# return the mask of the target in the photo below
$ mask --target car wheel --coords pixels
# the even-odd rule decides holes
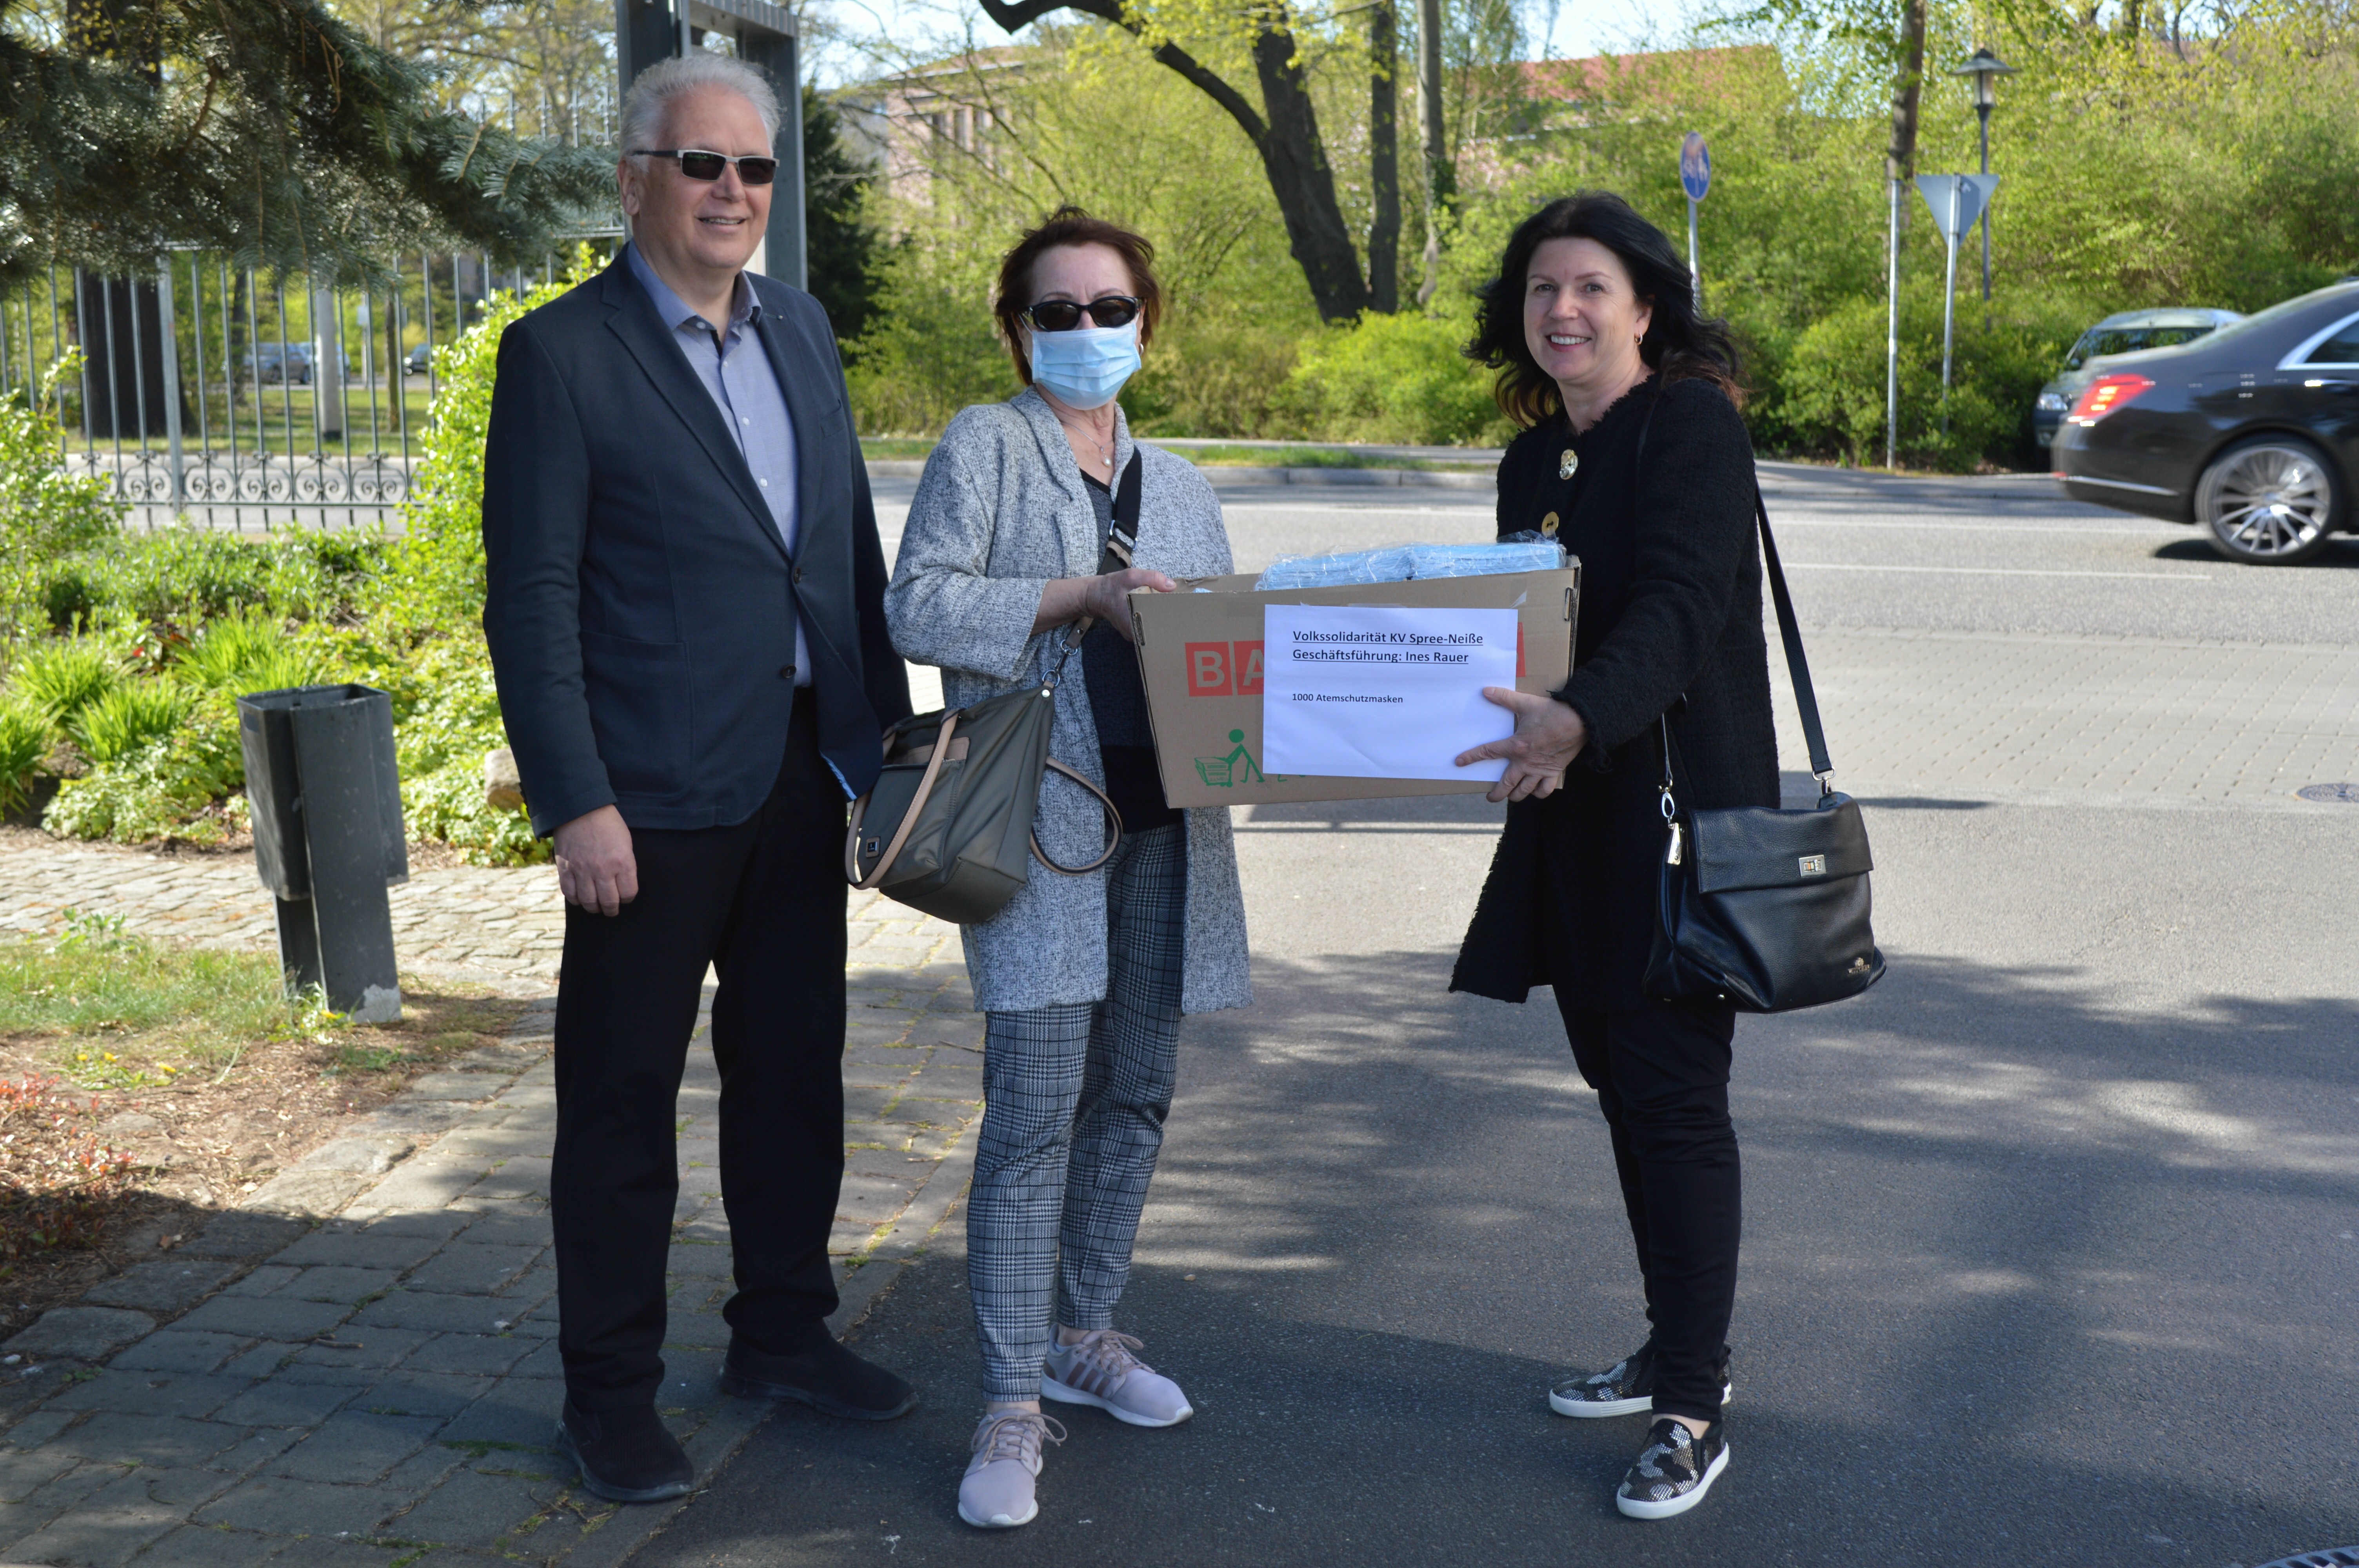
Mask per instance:
[[[2334,471],[2322,452],[2299,438],[2272,436],[2253,438],[2229,448],[2207,469],[2198,484],[2195,501],[2196,516],[2209,529],[2213,548],[2229,559],[2245,564],[2292,565],[2314,557],[2328,546],[2339,503]]]

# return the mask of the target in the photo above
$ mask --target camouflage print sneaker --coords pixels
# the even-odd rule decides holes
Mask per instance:
[[[1584,1419],[1616,1417],[1652,1410],[1655,1389],[1655,1346],[1651,1338],[1641,1349],[1601,1373],[1575,1375],[1553,1386],[1549,1392],[1549,1408],[1558,1414]],[[1728,1360],[1724,1357],[1720,1368],[1723,1405],[1734,1396]]]
[[[1713,1422],[1705,1436],[1697,1439],[1681,1421],[1665,1415],[1650,1426],[1647,1444],[1626,1474],[1616,1493],[1616,1508],[1625,1516],[1645,1519],[1668,1519],[1697,1506],[1726,1466],[1729,1459],[1725,1417]]]

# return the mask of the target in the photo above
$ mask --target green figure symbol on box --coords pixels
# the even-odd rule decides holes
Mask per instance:
[[[1229,731],[1228,738],[1237,745],[1226,756],[1215,758],[1198,757],[1193,760],[1201,779],[1208,787],[1233,787],[1236,784],[1266,782],[1265,776],[1243,742],[1245,732],[1238,729]]]

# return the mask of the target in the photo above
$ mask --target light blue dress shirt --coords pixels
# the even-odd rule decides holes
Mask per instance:
[[[651,299],[736,439],[790,557],[798,542],[798,453],[790,411],[776,373],[752,325],[762,310],[757,297],[742,273],[737,276],[726,328],[719,330],[685,304],[661,279],[632,243],[624,248],[631,271]],[[798,687],[813,684],[807,641],[798,616],[794,654]]]

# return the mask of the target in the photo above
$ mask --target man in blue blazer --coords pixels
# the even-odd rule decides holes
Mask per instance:
[[[885,564],[833,335],[809,295],[743,270],[766,228],[778,108],[765,78],[737,60],[695,55],[642,72],[625,104],[619,182],[634,240],[605,272],[509,327],[502,338],[485,456],[485,622],[504,715],[536,831],[553,837],[568,920],[556,1025],[558,1127],[550,1182],[567,1400],[559,1441],[596,1495],[625,1503],[683,1496],[693,1479],[687,1455],[658,1418],[668,1249],[677,1195],[676,1097],[708,963],[718,972],[711,1040],[722,1077],[720,1167],[738,1287],[723,1313],[734,1334],[723,1378],[731,1393],[800,1399],[837,1416],[886,1420],[915,1403],[909,1385],[838,1345],[824,1323],[838,1303],[826,1249],[842,1180],[846,803],[877,777],[882,727],[909,712],[906,677],[882,618]]]

